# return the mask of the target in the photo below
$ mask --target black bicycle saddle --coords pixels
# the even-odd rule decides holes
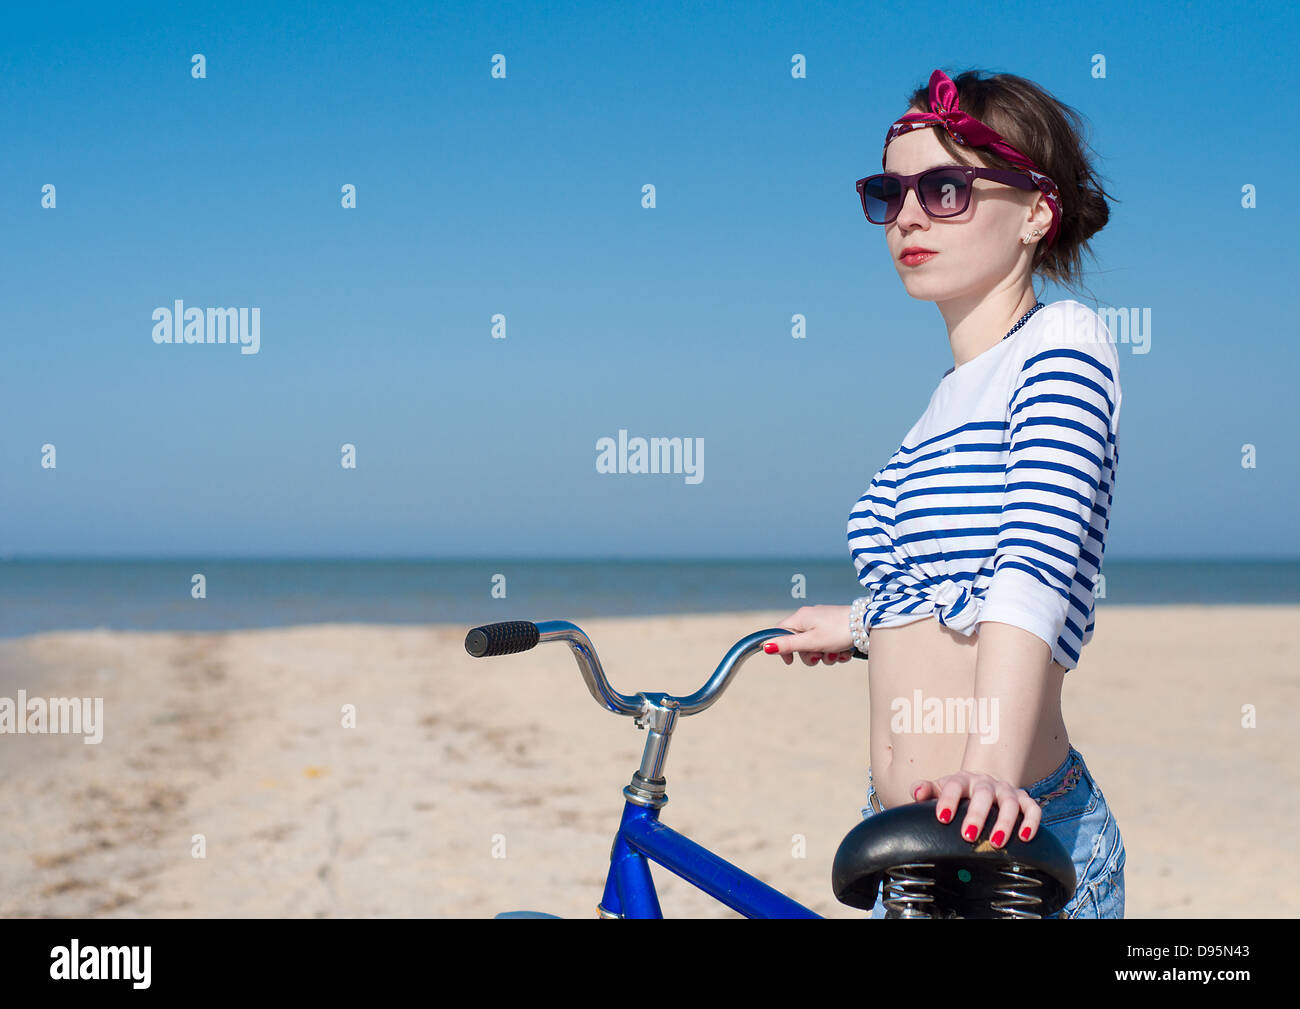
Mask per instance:
[[[1057,838],[1041,827],[1029,843],[1015,835],[1021,824],[1019,816],[1011,839],[999,850],[987,840],[997,819],[997,805],[991,808],[979,837],[969,842],[958,833],[970,799],[960,800],[951,823],[939,823],[935,814],[937,799],[910,803],[877,813],[855,826],[840,844],[833,864],[832,883],[836,898],[851,907],[871,909],[883,884],[888,917],[991,918],[1045,917],[1060,910],[1074,894],[1077,883],[1073,860]]]

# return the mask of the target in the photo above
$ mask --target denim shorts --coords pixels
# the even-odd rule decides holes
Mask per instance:
[[[1126,851],[1114,816],[1079,752],[1071,745],[1065,759],[1055,771],[1024,789],[1041,804],[1042,816],[1039,830],[1049,830],[1071,854],[1075,866],[1077,887],[1071,899],[1052,918],[1122,918],[1124,913]],[[864,820],[875,814],[870,801],[876,795],[868,768],[868,804],[860,811]],[[869,917],[884,919],[883,886]]]

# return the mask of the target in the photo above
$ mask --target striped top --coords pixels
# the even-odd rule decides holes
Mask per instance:
[[[1075,300],[1063,300],[1042,307],[1015,333],[943,376],[923,414],[853,508],[848,521],[848,543],[859,580],[868,591],[865,629],[905,625],[934,615],[940,623],[969,637],[984,619],[1017,625],[1047,642],[1056,661],[1069,671],[1094,633],[1095,582],[1101,567],[1116,476],[1121,398],[1117,349],[1100,316]]]

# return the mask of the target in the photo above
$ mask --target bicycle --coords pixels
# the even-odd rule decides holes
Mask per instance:
[[[623,791],[624,808],[611,851],[609,871],[597,912],[601,918],[663,918],[649,865],[651,860],[747,918],[819,918],[823,917],[661,822],[658,813],[667,801],[664,771],[668,747],[679,718],[701,712],[717,701],[744,662],[768,640],[793,632],[781,627],[756,631],[735,642],[703,686],[683,698],[652,690],[624,696],[612,688],[589,637],[575,624],[564,620],[499,622],[473,628],[466,634],[465,649],[475,659],[524,652],[543,642],[562,641],[570,646],[589,692],[602,707],[617,714],[632,716],[637,727],[649,731],[640,765]],[[949,824],[941,824],[934,814],[935,798],[886,809],[853,827],[839,845],[832,869],[832,889],[837,899],[850,907],[871,910],[883,886],[885,918],[1041,918],[1058,912],[1073,895],[1077,881],[1071,857],[1056,837],[1042,829],[1025,843],[1013,835],[1004,848],[994,848],[984,835],[997,818],[994,805],[980,837],[968,842],[958,833],[969,799],[963,799]],[[497,913],[496,918],[558,918],[536,910]]]

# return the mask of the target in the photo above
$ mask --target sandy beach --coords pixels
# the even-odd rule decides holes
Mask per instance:
[[[103,697],[103,740],[91,746],[75,735],[0,735],[0,823],[0,916],[488,917],[502,910],[536,909],[568,917],[595,917],[625,786],[645,741],[630,719],[602,711],[587,693],[568,647],[552,643],[520,655],[474,660],[462,648],[467,626],[322,625],[227,633],[61,632],[0,641],[0,696]],[[1300,917],[1300,885],[1286,872],[1300,815],[1291,796],[1300,775],[1293,744],[1300,735],[1300,606],[1109,606],[1065,691],[1065,722],[1118,817],[1127,850],[1128,917]],[[711,709],[680,722],[669,753],[664,821],[827,917],[862,919],[864,913],[837,903],[830,890],[831,858],[865,800],[868,710],[866,662],[809,668],[758,654]],[[782,620],[789,611],[582,621],[618,690],[694,691],[736,639]],[[738,917],[657,866],[654,873],[666,917]],[[1243,706],[1253,706],[1256,728],[1243,727]],[[344,727],[346,705],[355,706],[355,727]]]

